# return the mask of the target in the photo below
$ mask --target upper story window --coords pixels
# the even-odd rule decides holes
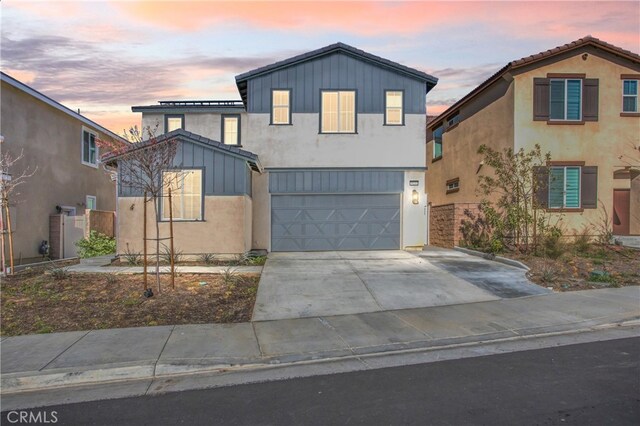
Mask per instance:
[[[434,143],[433,154],[433,159],[438,159],[442,157],[442,151],[443,153],[442,145],[443,127],[441,124],[440,126],[436,128],[433,132]]]
[[[96,139],[97,135],[89,130],[83,129],[82,134],[82,163],[90,166],[97,167],[98,153],[98,149],[96,143]]]
[[[451,127],[459,123],[460,119],[460,117],[459,113],[456,113],[454,116],[450,117],[447,121],[447,126],[450,127]]]
[[[638,113],[638,84],[639,80],[623,80],[623,107],[622,112]]]
[[[202,179],[202,170],[198,169],[190,169],[188,170],[171,170],[163,172],[163,180],[164,184],[162,202],[161,216],[162,220],[169,220],[171,214],[174,220],[202,220],[202,204],[203,200]],[[169,204],[168,189],[171,188],[171,212],[169,208]]]
[[[582,119],[582,79],[551,79],[549,85],[550,85],[549,106],[549,120],[555,120],[578,121]]]
[[[167,133],[179,129],[184,129],[184,115],[165,115],[165,133]]]
[[[386,90],[385,93],[385,125],[404,125],[403,102],[403,91],[396,91]]]
[[[222,115],[222,143],[229,145],[240,145],[240,115]]]
[[[580,208],[580,201],[581,167],[577,166],[564,166],[562,167],[551,167],[549,171],[548,204],[549,208]]]
[[[355,91],[322,91],[321,104],[321,133],[356,133]]]
[[[284,89],[272,90],[272,124],[277,125],[286,125],[291,124],[291,111],[290,107],[291,91],[290,89]]]

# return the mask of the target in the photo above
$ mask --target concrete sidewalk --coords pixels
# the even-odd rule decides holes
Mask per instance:
[[[543,334],[583,330],[607,324],[616,324],[640,319],[640,287],[619,288],[551,294],[457,305],[346,315],[246,323],[167,326],[71,332],[1,338],[1,381],[2,393],[123,380],[156,378],[185,373],[227,371],[235,369],[265,367],[312,360],[347,359],[368,354],[417,349],[433,349],[452,345],[514,339]]]

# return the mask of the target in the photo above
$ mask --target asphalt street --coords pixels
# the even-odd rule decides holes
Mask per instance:
[[[75,425],[348,425],[354,424],[377,425],[464,425],[471,424],[494,425],[640,425],[640,338],[631,338],[416,365],[211,389],[179,392],[160,395],[82,403],[28,410],[50,420],[55,412],[56,424]],[[11,424],[16,415],[2,412],[2,424]]]

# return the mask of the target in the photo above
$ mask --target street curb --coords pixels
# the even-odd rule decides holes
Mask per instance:
[[[2,374],[0,382],[0,396],[35,391],[58,389],[81,385],[97,385],[134,380],[152,380],[199,374],[219,374],[244,371],[257,371],[301,365],[308,365],[333,361],[361,360],[365,358],[391,355],[424,353],[447,349],[469,347],[494,343],[510,342],[545,337],[576,334],[616,327],[638,327],[640,320],[637,316],[630,317],[628,315],[623,318],[618,317],[617,321],[600,323],[596,320],[539,328],[525,329],[506,337],[491,338],[494,333],[481,335],[442,339],[438,342],[426,341],[427,345],[417,345],[400,347],[393,349],[363,352],[354,352],[349,355],[331,355],[322,357],[318,354],[290,354],[244,363],[230,363],[220,359],[197,364],[176,360],[172,363],[159,360],[121,364],[113,366],[107,365],[78,368],[55,369],[47,372],[35,371]]]
[[[454,250],[475,256],[501,263],[528,271],[531,269],[526,265],[519,261],[499,256],[492,254],[455,246]]]

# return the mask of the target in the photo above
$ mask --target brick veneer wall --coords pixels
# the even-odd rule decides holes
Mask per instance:
[[[429,235],[429,241],[430,245],[449,248],[458,245],[462,237],[460,230],[461,223],[467,216],[463,213],[467,208],[476,214],[478,211],[478,203],[453,203],[439,206],[433,206],[430,208]]]

